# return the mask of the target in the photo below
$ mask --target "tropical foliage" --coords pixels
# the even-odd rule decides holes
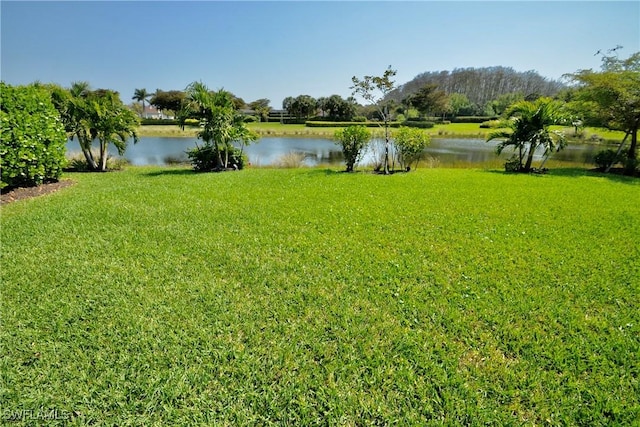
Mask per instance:
[[[193,82],[185,90],[185,100],[178,115],[178,121],[183,130],[189,118],[199,120],[200,129],[196,136],[204,142],[204,146],[198,146],[189,154],[192,161],[203,156],[209,160],[201,163],[193,162],[195,168],[199,170],[223,170],[229,167],[240,168],[240,164],[234,162],[234,142],[239,142],[241,147],[256,140],[258,136],[246,127],[243,116],[236,109],[231,94],[223,90],[211,91],[201,82]],[[242,158],[242,147],[238,155]]]
[[[117,149],[119,154],[123,155],[126,149],[129,138],[133,138],[135,144],[137,140],[137,129],[139,125],[139,120],[135,113],[126,107],[122,102],[117,92],[105,89],[91,90],[87,82],[74,82],[69,90],[59,89],[53,92],[52,97],[64,124],[69,139],[77,138],[78,142],[87,162],[88,168],[93,171],[103,171],[107,170],[108,146],[112,143]],[[94,141],[98,141],[98,154],[94,154],[92,147]]]
[[[148,100],[148,98],[152,95],[144,88],[141,89],[135,89],[134,94],[135,95],[131,98],[134,100],[142,103],[142,109],[141,116],[143,116],[146,110],[146,104]]]
[[[1,179],[0,188],[18,186],[32,186],[59,179],[65,163],[65,153],[66,135],[58,114],[51,102],[49,91],[40,85],[13,86],[0,82],[0,157]]]
[[[553,151],[558,151],[565,147],[566,141],[562,132],[550,130],[550,126],[564,122],[565,116],[562,104],[549,98],[540,98],[535,101],[523,101],[517,102],[508,108],[501,123],[501,128],[489,134],[486,140],[503,139],[496,148],[499,155],[506,147],[513,147],[518,154],[514,161],[515,165],[508,168],[515,171],[530,172],[532,168],[532,163],[536,150],[540,147],[544,148],[544,155],[545,161]]]

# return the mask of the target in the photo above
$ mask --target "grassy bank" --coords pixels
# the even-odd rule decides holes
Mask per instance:
[[[385,177],[366,173],[346,174],[326,169],[269,170],[256,169],[220,174],[195,174],[185,169],[131,168],[120,173],[67,175],[78,183],[48,196],[2,206],[1,395],[3,414],[19,410],[55,409],[78,424],[119,425],[434,425],[450,424],[492,425],[631,425],[640,418],[639,368],[640,215],[639,180],[601,176],[575,169],[558,169],[545,176],[507,175],[498,171],[430,169]]]
[[[333,127],[307,127],[303,124],[284,125],[279,123],[251,123],[247,126],[261,136],[266,137],[309,137],[332,138],[336,130],[341,128]],[[424,130],[434,138],[477,138],[484,139],[491,130],[482,128],[479,123],[453,123],[445,125],[436,125],[432,128]],[[623,132],[609,130],[598,128],[584,128],[582,139],[573,138],[574,129],[557,126],[552,129],[564,131],[570,138],[572,142],[588,142],[593,143],[597,139],[619,142],[624,136]],[[195,137],[198,128],[188,127],[182,130],[177,126],[165,125],[145,125],[140,127],[139,132],[140,136],[161,137]]]

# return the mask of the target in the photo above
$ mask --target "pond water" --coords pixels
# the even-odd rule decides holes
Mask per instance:
[[[343,161],[341,150],[332,140],[312,138],[271,138],[262,138],[255,143],[244,148],[250,163],[256,166],[267,166],[275,164],[287,154],[296,153],[305,158],[303,163],[309,166],[315,166],[320,164],[341,165]],[[498,158],[505,160],[513,154],[512,149],[506,149],[499,158],[495,153],[496,143],[488,143],[480,139],[433,139],[430,145],[425,151],[425,155],[435,159],[443,166],[459,163],[481,163],[494,161]],[[124,156],[132,165],[165,165],[188,161],[185,151],[196,146],[196,138],[142,137],[137,144],[129,143]],[[590,164],[595,154],[604,147],[584,144],[568,145],[563,151],[553,154],[552,159],[561,160],[578,164]],[[383,151],[382,141],[377,141],[373,149],[368,150],[363,157],[361,164],[371,164]],[[77,141],[68,141],[67,146],[67,153],[81,153]],[[117,157],[117,152],[113,146],[108,149],[112,156]],[[542,151],[535,156],[540,159]]]

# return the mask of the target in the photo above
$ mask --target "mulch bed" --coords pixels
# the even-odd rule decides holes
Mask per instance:
[[[60,189],[73,185],[75,182],[71,180],[63,180],[56,182],[48,183],[33,187],[24,187],[14,188],[9,190],[3,189],[0,198],[0,203],[3,204],[10,203],[16,201],[40,196],[52,193]]]

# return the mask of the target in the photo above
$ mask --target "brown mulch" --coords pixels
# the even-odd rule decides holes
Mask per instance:
[[[21,187],[8,190],[3,189],[0,198],[0,203],[5,204],[20,200],[36,197],[52,193],[58,190],[75,184],[75,182],[71,180],[63,180],[56,182],[48,183],[33,187]]]

